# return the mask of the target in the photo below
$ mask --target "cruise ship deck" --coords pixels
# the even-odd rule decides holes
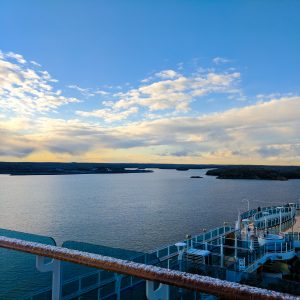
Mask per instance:
[[[144,253],[106,247],[71,241],[67,241],[58,247],[52,238],[44,237],[2,229],[0,233],[0,250],[2,259],[0,297],[2,299],[94,299],[216,299],[220,298],[237,299],[296,299],[300,294],[299,254],[300,250],[300,234],[298,225],[300,205],[291,203],[282,206],[260,207],[239,214],[234,224],[230,225],[225,223],[220,227],[205,231],[195,236],[187,236],[182,241]],[[12,276],[16,276],[14,281],[9,280]]]

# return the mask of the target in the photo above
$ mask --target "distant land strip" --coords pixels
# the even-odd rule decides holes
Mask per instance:
[[[72,162],[68,163],[48,162],[0,162],[0,174],[17,175],[59,175],[82,174],[109,174],[132,173],[148,173],[154,171],[150,169],[173,169],[179,171],[186,171],[192,169],[209,169],[206,173],[206,175],[215,176],[219,179],[245,179],[268,180],[277,180],[300,179],[300,166],[275,166],[253,165],[227,165],[205,164],[170,164],[148,163],[80,163]]]
[[[206,173],[206,175],[217,176],[218,179],[237,179],[272,180],[276,180],[285,181],[289,179],[300,179],[300,167],[286,166],[222,166],[224,167],[219,167],[215,169],[209,170]]]

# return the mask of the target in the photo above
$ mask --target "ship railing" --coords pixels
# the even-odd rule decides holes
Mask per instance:
[[[299,241],[300,241],[300,232],[288,232],[284,234],[286,239],[290,240]]]
[[[117,278],[112,272],[108,278],[102,278],[102,274],[108,273],[103,270],[98,270],[71,278],[63,281],[61,285],[61,298],[64,300],[70,300],[79,297],[88,293],[94,290],[98,290],[98,299],[104,299],[112,297],[116,294],[115,291],[115,285]],[[49,299],[49,295],[51,295],[52,291],[51,287],[47,287],[34,292],[26,296],[21,300]],[[141,279],[135,278],[131,276],[122,276],[122,287],[121,291],[139,285],[144,281]]]
[[[300,203],[293,203],[292,205],[298,210],[300,210]]]
[[[286,253],[289,257],[294,254],[294,245],[293,241],[289,240],[285,240],[284,242],[275,242],[270,245],[255,246],[251,241],[228,239],[227,237],[226,241],[222,241],[222,242],[218,244],[198,243],[193,245],[197,249],[210,251],[209,263],[221,267],[225,267],[230,270],[240,271],[238,265],[241,260],[243,260],[243,266],[247,268],[254,264],[259,260],[265,257],[266,258],[271,256],[282,255],[282,259],[284,259]]]
[[[32,254],[37,256],[37,263],[42,263],[45,257],[53,259],[44,266],[48,271],[52,271],[53,275],[52,280],[52,300],[62,299],[60,284],[59,270],[60,261],[64,261],[90,267],[104,270],[115,273],[120,279],[123,275],[128,276],[133,276],[146,281],[146,291],[148,299],[168,298],[169,292],[169,287],[174,286],[183,289],[187,289],[196,292],[206,293],[230,299],[234,298],[239,299],[272,299],[297,299],[295,296],[258,288],[255,288],[239,284],[204,276],[171,270],[164,268],[114,258],[71,249],[11,238],[0,236],[0,247]],[[117,297],[120,300],[120,286],[121,280],[115,280]],[[159,282],[159,287],[155,289],[154,282]]]
[[[269,229],[274,227],[278,227],[277,230],[278,233],[279,231],[279,227],[281,222],[281,230],[283,231],[288,228],[292,227],[293,223],[294,225],[295,217],[295,213],[291,214],[292,213],[288,213],[286,214],[282,214],[280,219],[280,215],[274,215],[270,218],[263,219],[259,220],[256,220],[254,223],[256,228],[260,230],[265,228],[266,226],[268,230]]]
[[[203,233],[196,236],[192,237],[191,241],[194,242],[209,242],[224,236],[235,231],[235,229],[230,226],[222,226],[209,231]]]
[[[254,216],[254,220],[257,221],[260,219],[264,219],[264,213],[268,212],[268,216],[266,217],[270,217],[275,218],[280,217],[280,210],[282,216],[287,215],[291,215],[289,216],[295,215],[296,211],[295,207],[284,207],[280,208],[276,207],[271,207],[273,208],[265,208],[259,212],[257,212]]]
[[[260,211],[258,211],[257,207],[256,209],[252,209],[248,211],[242,213],[241,216],[242,219],[252,218],[258,213],[267,212],[273,214],[271,213],[276,213],[276,209],[278,213],[278,206],[269,206],[260,208]],[[284,208],[295,208],[296,210],[300,210],[300,203],[289,203],[289,206],[283,207]]]
[[[259,252],[256,251],[256,256],[254,260],[253,260],[247,265],[246,272],[251,272],[255,271],[258,267],[264,263],[269,259],[274,260],[287,260],[293,258],[295,255],[295,250],[293,241],[288,241],[290,242],[280,243],[275,243],[271,245],[264,245],[260,247]]]
[[[244,252],[245,261],[245,266],[249,265],[260,258],[267,253],[284,253],[290,251],[288,244],[283,245],[282,243],[278,243],[274,250],[264,251],[264,247],[258,251],[254,252],[248,249],[252,246],[250,239],[249,241],[237,239],[236,244],[238,244],[236,248],[238,252]],[[76,278],[73,278],[64,282],[63,287],[74,286],[76,282],[78,287],[75,293],[69,295],[63,299],[70,299],[81,294],[84,291],[82,282],[84,282],[93,277],[95,282],[94,285],[90,285],[84,289],[86,290],[98,287],[103,287],[114,282],[114,277],[104,280],[100,280],[101,275],[99,270],[97,273],[85,274]],[[150,257],[156,256],[159,260],[159,265],[171,269],[178,269],[178,256],[177,247],[173,245],[160,248],[150,252]],[[214,239],[208,247],[207,246],[208,243],[200,243],[192,242],[192,246],[201,249],[205,249],[205,245],[209,250],[212,248],[216,249],[215,245],[220,245],[220,239]],[[214,261],[216,265],[220,265],[221,259],[220,250],[218,251],[214,250]],[[146,256],[149,254],[143,254],[132,260],[148,262]],[[124,277],[122,282],[126,281],[129,288],[133,283],[133,277],[128,278]],[[228,256],[224,258],[224,263],[228,265],[228,263],[232,262],[232,257]],[[224,251],[233,251],[233,247],[224,244]],[[227,242],[234,244],[236,240],[227,238]],[[135,280],[135,284],[142,282]],[[292,240],[288,236],[286,240]],[[250,252],[245,256],[246,251]],[[123,288],[128,287],[123,284]],[[232,269],[232,267],[229,266],[228,269]],[[150,264],[154,264],[153,260]],[[109,295],[113,295],[113,292]]]
[[[190,238],[188,238],[181,242],[185,242],[187,245],[187,247],[193,246],[193,243],[204,242],[210,242],[228,234],[235,231],[231,226],[223,226],[207,231],[206,231],[198,235],[195,235]],[[150,254],[155,255],[162,261],[163,261],[178,255],[178,250],[174,243],[173,245],[168,245],[160,247],[149,252],[147,253]]]

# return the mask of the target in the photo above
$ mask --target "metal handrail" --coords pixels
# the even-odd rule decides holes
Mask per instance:
[[[52,258],[57,260],[66,261],[117,273],[138,277],[146,280],[155,281],[165,284],[207,293],[224,297],[230,299],[296,299],[298,297],[264,289],[256,288],[205,276],[198,275],[147,265],[100,255],[91,253],[38,243],[0,236],[0,247],[8,249],[20,251],[40,256]]]

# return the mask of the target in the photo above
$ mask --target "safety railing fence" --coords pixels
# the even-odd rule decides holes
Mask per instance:
[[[285,234],[285,238],[290,240],[299,241],[300,241],[300,232],[288,232],[286,233]]]
[[[114,294],[114,284],[116,279],[112,273],[102,270],[95,270],[69,263],[61,262],[62,278],[62,294],[65,300],[97,288],[102,298]],[[28,294],[28,290],[33,290],[37,289],[38,291],[30,293],[30,296],[24,299],[41,299],[49,297],[51,289],[51,280],[50,273],[40,273],[35,266],[35,256],[19,252],[0,249],[0,256],[4,257],[3,253],[6,252],[11,255],[10,259],[1,260],[7,266],[14,266],[14,270],[23,269],[20,276],[25,278],[19,281],[24,282],[28,279],[28,283],[24,284],[24,289],[20,288],[19,282],[15,291],[19,290],[20,294]],[[178,269],[178,248],[174,245],[168,245],[155,250],[130,257],[130,259],[137,262],[160,266],[165,268]],[[18,232],[3,229],[2,234],[9,237],[14,237],[31,241],[40,241],[55,245],[55,241],[51,238],[44,237]],[[194,240],[202,240],[213,239],[219,235],[223,235],[232,229],[228,226],[224,226],[195,236],[187,242]],[[144,281],[134,277],[123,276],[122,281],[122,288],[123,290],[129,287],[134,286]],[[0,298],[4,298],[5,293],[8,298],[19,298],[17,293],[12,293],[13,288],[10,289],[7,284],[2,284],[0,288]],[[69,241],[63,244],[66,248],[84,249],[82,245],[86,247],[87,244]],[[94,251],[93,247],[101,247],[97,245],[91,245],[86,249],[89,253]],[[30,288],[29,281],[36,284]],[[10,284],[14,285],[13,280],[8,280]],[[3,287],[3,294],[1,294],[1,287]],[[45,276],[47,280],[42,280]],[[10,294],[6,294],[9,289]],[[19,257],[21,260],[17,263]]]
[[[292,228],[292,227],[295,222],[295,220],[293,219],[288,219],[286,220],[282,219],[281,224],[280,226],[280,220],[272,219],[273,220],[268,220],[265,222],[261,221],[261,222],[256,223],[256,230],[268,231],[268,233],[271,233],[278,234],[278,233],[286,231],[288,229]]]
[[[227,238],[219,245],[203,243],[194,243],[193,247],[200,250],[207,250],[210,252],[208,260],[208,263],[215,266],[225,267],[233,270],[240,271],[244,268],[248,267],[256,261],[269,254],[283,254],[295,251],[294,250],[294,245],[292,240],[286,240],[282,242],[275,242],[271,244],[267,244],[260,246],[255,247],[251,241],[237,240]],[[241,264],[241,260],[244,262]],[[241,269],[239,266],[241,265]]]
[[[279,216],[281,212],[282,215],[286,214],[290,214],[290,215],[295,213],[296,209],[295,207],[272,207],[267,209],[265,207],[262,211],[258,212],[254,215],[254,219],[256,220],[264,217],[267,212],[269,216],[270,216],[274,215]]]
[[[292,250],[291,243],[281,244],[275,245],[274,250],[269,247],[260,247],[259,249],[249,250],[252,242],[243,240],[235,240],[227,237],[226,240],[227,245],[223,245],[223,259],[222,257],[220,243],[226,241],[222,235],[210,242],[199,243],[192,241],[191,246],[196,248],[209,250],[211,253],[209,261],[210,266],[206,264],[202,265],[196,264],[191,260],[186,260],[181,266],[183,270],[191,272],[196,271],[217,278],[224,279],[223,273],[219,271],[225,265],[228,270],[241,271],[268,253],[284,253]],[[63,281],[62,286],[62,294],[65,300],[70,299],[87,292],[98,289],[98,296],[102,299],[109,297],[115,293],[115,283],[116,279],[113,273],[99,270],[88,273]],[[172,245],[153,251],[148,254],[142,254],[132,258],[133,261],[154,265],[175,270],[179,270],[178,253],[176,246]],[[121,291],[137,286],[144,281],[137,278],[126,276],[122,276],[121,285]],[[34,299],[34,296],[45,296],[49,295],[49,288],[32,295],[30,299]],[[218,229],[217,232],[221,234],[230,230],[224,229]],[[210,240],[211,234],[205,236]],[[229,245],[234,245],[236,242],[236,247]],[[212,236],[216,236],[213,232]]]
[[[231,232],[232,232],[236,231],[230,226],[224,226],[216,228],[208,231],[206,231],[198,235],[193,236],[189,238],[182,242],[186,242],[189,246],[193,242],[204,242],[204,241],[208,242],[214,240]],[[177,248],[174,243],[174,245],[168,245],[160,247],[149,252],[151,254],[156,254],[158,258],[162,258],[166,256],[171,255],[178,252]]]
[[[72,278],[63,282],[61,286],[61,298],[64,300],[70,300],[75,298],[84,296],[88,299],[106,299],[116,295],[116,282],[120,279],[120,293],[125,294],[130,292],[131,296],[136,295],[145,295],[145,281],[137,277],[122,275],[118,276],[114,273],[108,272],[102,270],[97,271]],[[19,299],[29,300],[44,299],[51,299],[52,293],[51,286],[43,289],[39,290]],[[107,275],[107,273],[111,274]]]
[[[5,249],[0,249],[1,258],[10,257],[10,259],[0,260],[0,265],[3,264],[2,270],[13,264],[5,263],[8,261],[14,261],[13,266],[19,259],[19,264],[7,273],[11,273],[17,270],[25,279],[19,281],[24,282],[23,290],[25,294],[31,290],[38,289],[38,292],[32,293],[29,299],[40,299],[49,297],[51,290],[50,286],[51,280],[50,273],[40,273],[35,267],[35,256],[30,254],[26,254]],[[98,297],[105,298],[115,294],[115,285],[117,280],[113,273],[103,270],[86,268],[84,274],[78,274],[72,273],[72,278],[63,278],[62,287],[62,294],[65,300],[70,299],[75,296],[97,290]],[[139,263],[154,265],[169,269],[179,270],[178,255],[178,248],[174,245],[170,245],[151,251],[148,253],[143,253],[130,258]],[[212,230],[208,231],[192,237],[185,241],[189,247],[193,247],[198,243],[215,245],[219,245],[221,238],[236,230],[229,226],[223,226]],[[55,245],[55,241],[50,238],[6,230],[2,230],[0,233],[7,237],[13,237],[35,241],[51,245]],[[137,289],[145,280],[132,276],[123,276],[121,282],[121,289],[125,294],[125,291],[130,290],[134,287]],[[212,251],[213,255],[213,262],[212,271],[214,266],[221,265],[221,257],[219,248],[216,248]],[[3,275],[6,272],[1,272],[3,279],[0,289],[0,297],[6,293],[5,289],[12,291],[13,287],[9,288],[10,283],[4,284],[6,279]],[[224,263],[233,269],[236,269],[237,262],[233,263],[234,259],[232,255],[225,255]],[[225,253],[232,250],[229,245],[225,250]],[[245,264],[248,265],[251,261],[245,258]],[[62,264],[62,270],[64,270],[64,261]],[[259,254],[255,253],[255,260]],[[18,288],[20,292],[20,285],[18,282]],[[32,282],[35,282],[35,286],[32,286]],[[27,264],[23,264],[25,259]],[[206,269],[211,268],[206,265]],[[2,254],[6,252],[6,256]],[[33,279],[38,277],[38,280]],[[213,272],[206,274],[213,274]]]
[[[248,211],[242,213],[241,216],[242,219],[252,218],[253,217],[257,214],[259,214],[261,218],[262,217],[262,213],[265,212],[267,212],[271,214],[279,214],[279,210],[278,206],[267,206],[269,207],[264,207],[252,209]],[[287,212],[289,209],[293,209],[300,210],[300,204],[298,203],[289,203],[288,206],[283,207],[282,209],[287,209]]]
[[[89,294],[89,298],[97,289],[97,297],[103,299],[109,298],[116,293],[115,288],[116,282],[120,281],[120,293],[130,293],[132,297],[133,294],[140,294],[142,288],[139,286],[144,283],[144,280],[136,277],[123,275],[120,277],[113,273],[103,270],[95,270],[81,265],[63,262],[61,266],[63,275],[66,270],[70,278],[70,273],[73,273],[70,279],[63,278],[61,285],[62,287],[62,296],[64,300],[72,299],[83,294]],[[130,261],[163,267],[169,267],[172,257],[177,261],[175,249],[177,253],[177,247],[169,247],[170,256],[165,256],[165,251],[159,251],[152,253],[140,254],[132,256],[132,255],[129,256]],[[64,243],[70,249],[88,250],[89,253],[98,254],[100,249],[100,254],[106,253],[109,255],[113,255],[124,258],[124,252],[131,254],[133,251],[124,250],[124,249],[109,248],[97,245],[69,241]],[[51,288],[46,288],[30,295],[27,299],[34,300],[32,299],[47,297]],[[76,276],[73,274],[79,274]]]
[[[47,257],[53,259],[53,261],[66,261],[115,273],[119,276],[131,276],[146,280],[146,295],[148,299],[168,299],[170,295],[170,286],[176,287],[177,294],[188,289],[192,295],[196,292],[211,294],[229,299],[296,299],[296,297],[272,291],[242,285],[205,276],[166,269],[161,267],[145,265],[145,264],[128,261],[86,252],[32,242],[0,236],[0,247],[11,250],[20,251],[41,257]],[[160,282],[159,286],[156,290],[154,282]]]
[[[30,291],[39,290],[49,286],[51,286],[51,273],[41,273],[36,267],[36,256],[34,255],[24,253],[3,248],[0,248],[0,299],[16,299],[29,292]],[[0,229],[0,235],[8,237],[21,239],[27,241],[37,242],[42,244],[55,246],[56,244],[52,238],[43,236],[20,232],[4,229]],[[17,276],[17,280],[13,280],[16,278]]]

